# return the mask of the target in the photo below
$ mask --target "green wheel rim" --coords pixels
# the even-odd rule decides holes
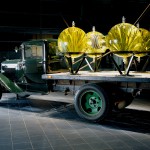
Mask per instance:
[[[90,90],[92,91],[87,91],[82,95],[80,101],[81,99],[81,106],[84,111],[85,112],[90,115],[94,115],[98,114],[102,107],[102,100],[100,96],[97,92]]]

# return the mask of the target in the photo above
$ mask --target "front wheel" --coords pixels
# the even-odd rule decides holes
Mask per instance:
[[[81,117],[90,121],[97,121],[95,122],[101,121],[106,117],[110,109],[110,103],[107,95],[103,88],[99,86],[96,84],[86,84],[82,86],[81,86],[77,92],[75,94],[74,103],[75,109],[78,115]]]

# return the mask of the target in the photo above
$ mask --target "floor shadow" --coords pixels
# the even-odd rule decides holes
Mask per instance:
[[[109,126],[123,130],[128,130],[136,132],[149,133],[150,133],[150,121],[149,117],[150,115],[150,111],[140,110],[126,108],[126,109],[123,110],[119,112],[112,112],[106,119],[103,123],[103,125]]]
[[[41,100],[37,99],[39,100],[33,99],[34,100],[26,98],[25,98],[17,100],[18,99],[11,98],[9,99],[8,99],[0,101],[0,107],[12,109],[25,111],[39,113],[43,112],[48,111],[59,108],[60,107],[62,107],[68,104],[69,103],[64,102],[60,102],[47,100]],[[29,108],[30,106],[30,110]]]
[[[25,99],[19,100],[7,99],[9,100],[0,101],[0,107],[18,110],[31,112],[34,113],[38,113],[38,115],[42,117],[42,116],[52,118],[57,118],[61,119],[72,120],[76,122],[83,122],[89,124],[97,124],[111,128],[115,129],[126,130],[137,132],[146,133],[150,133],[150,121],[149,117],[150,115],[150,111],[133,109],[127,108],[123,110],[119,111],[113,111],[104,121],[97,123],[90,122],[86,120],[79,117],[74,108],[73,104],[55,101],[45,100],[31,100]]]

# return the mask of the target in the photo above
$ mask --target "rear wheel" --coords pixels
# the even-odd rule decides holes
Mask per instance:
[[[79,116],[90,121],[102,121],[107,115],[110,109],[110,103],[108,97],[103,88],[102,88],[96,84],[87,84],[82,86],[81,86],[79,90],[75,93],[75,102],[74,100],[75,109]]]

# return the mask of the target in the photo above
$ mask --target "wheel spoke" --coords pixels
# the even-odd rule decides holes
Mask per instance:
[[[85,109],[91,109],[91,107],[87,101],[85,104]]]
[[[102,102],[99,96],[96,92],[92,91],[88,91],[88,92],[84,94],[86,95],[84,95],[82,100],[83,100],[82,106],[85,112],[89,113],[90,114],[95,114],[99,112],[101,108],[102,104]]]
[[[95,114],[99,112],[100,108],[99,107],[97,108],[93,108],[91,112],[91,114]]]
[[[87,92],[85,96],[86,100],[87,101],[88,101],[92,95],[93,93],[92,92],[88,92],[88,94]]]
[[[102,101],[99,95],[95,92],[93,94],[94,98],[95,96],[97,107],[102,107]]]
[[[89,104],[89,100],[92,94],[91,91],[90,93],[86,93],[85,98],[85,109],[87,110],[91,109],[91,106]]]

